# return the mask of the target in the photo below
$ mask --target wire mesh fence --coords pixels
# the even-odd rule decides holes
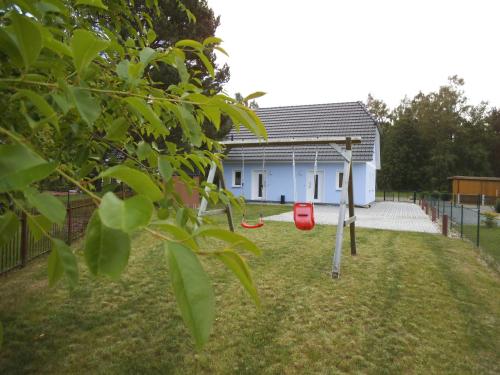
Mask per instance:
[[[476,246],[480,248],[498,265],[500,265],[500,215],[495,213],[494,206],[484,205],[485,202],[497,202],[490,197],[476,196],[475,203],[458,203],[456,199],[447,201],[431,197],[427,197],[420,201],[422,207],[434,220],[442,222],[445,215],[448,227],[453,235],[469,240]],[[471,202],[474,200],[470,199],[467,201]]]

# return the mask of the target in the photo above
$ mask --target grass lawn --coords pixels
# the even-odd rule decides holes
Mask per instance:
[[[500,227],[491,228],[481,225],[480,227],[479,240],[479,244],[481,249],[485,252],[486,256],[496,263],[496,266],[500,268]],[[477,242],[477,225],[464,225],[463,230],[464,236],[470,240],[475,246]],[[458,226],[458,232],[460,229]]]
[[[5,328],[4,346],[0,352],[0,374],[23,373],[52,374],[56,373],[113,374],[135,373],[222,374],[402,373],[500,374],[500,276],[483,263],[470,243],[435,235],[364,229],[358,229],[358,257],[351,257],[346,250],[342,263],[342,279],[333,281],[330,277],[334,227],[318,226],[311,232],[296,231],[291,223],[267,222],[263,228],[244,232],[263,248],[264,256],[248,257],[262,300],[262,308],[256,309],[234,277],[213,260],[203,260],[215,285],[217,304],[217,318],[211,338],[204,350],[197,352],[180,318],[170,286],[169,275],[162,248],[156,240],[145,234],[137,235],[129,266],[119,283],[92,278],[83,270],[79,287],[71,293],[62,285],[48,289],[46,274],[46,258],[36,260],[27,267],[0,278],[0,316]],[[265,206],[266,212],[282,212],[283,206]],[[258,207],[250,206],[249,211],[258,211]]]

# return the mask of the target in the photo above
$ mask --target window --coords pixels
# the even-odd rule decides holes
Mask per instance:
[[[342,189],[343,179],[343,172],[337,172],[336,175],[336,188],[337,190],[341,190]]]
[[[233,187],[241,187],[242,185],[242,174],[241,170],[233,170]]]

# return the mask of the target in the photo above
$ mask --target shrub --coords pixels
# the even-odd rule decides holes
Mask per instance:
[[[440,192],[438,191],[432,191],[431,195],[430,193],[431,198],[435,199],[439,199],[440,195]]]
[[[485,219],[485,223],[486,227],[490,228],[494,228],[497,227],[497,223],[496,218],[497,215],[493,212],[486,212],[485,214],[484,212]]]
[[[451,199],[451,194],[447,192],[443,192],[440,194],[441,200],[446,201],[450,201]]]

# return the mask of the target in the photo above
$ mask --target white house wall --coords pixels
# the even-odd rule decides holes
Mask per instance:
[[[288,203],[293,201],[293,190],[292,167],[291,163],[274,163],[268,162],[265,167],[267,180],[266,186],[267,190],[266,197],[268,201],[280,202],[281,195],[285,195],[285,199]],[[366,205],[372,203],[375,199],[375,167],[362,163],[353,163],[354,201],[356,205]],[[233,170],[241,170],[241,163],[224,162],[224,173],[227,187],[231,192],[237,196],[244,195],[245,199],[251,200],[252,170],[262,170],[262,163],[245,162],[245,187],[233,187]],[[336,178],[337,172],[343,172],[343,164],[338,162],[334,163],[318,163],[318,171],[324,171],[324,203],[338,204],[340,200],[340,190],[336,190]],[[306,201],[306,185],[307,171],[312,171],[313,167],[312,163],[296,163],[297,195],[299,201]]]

